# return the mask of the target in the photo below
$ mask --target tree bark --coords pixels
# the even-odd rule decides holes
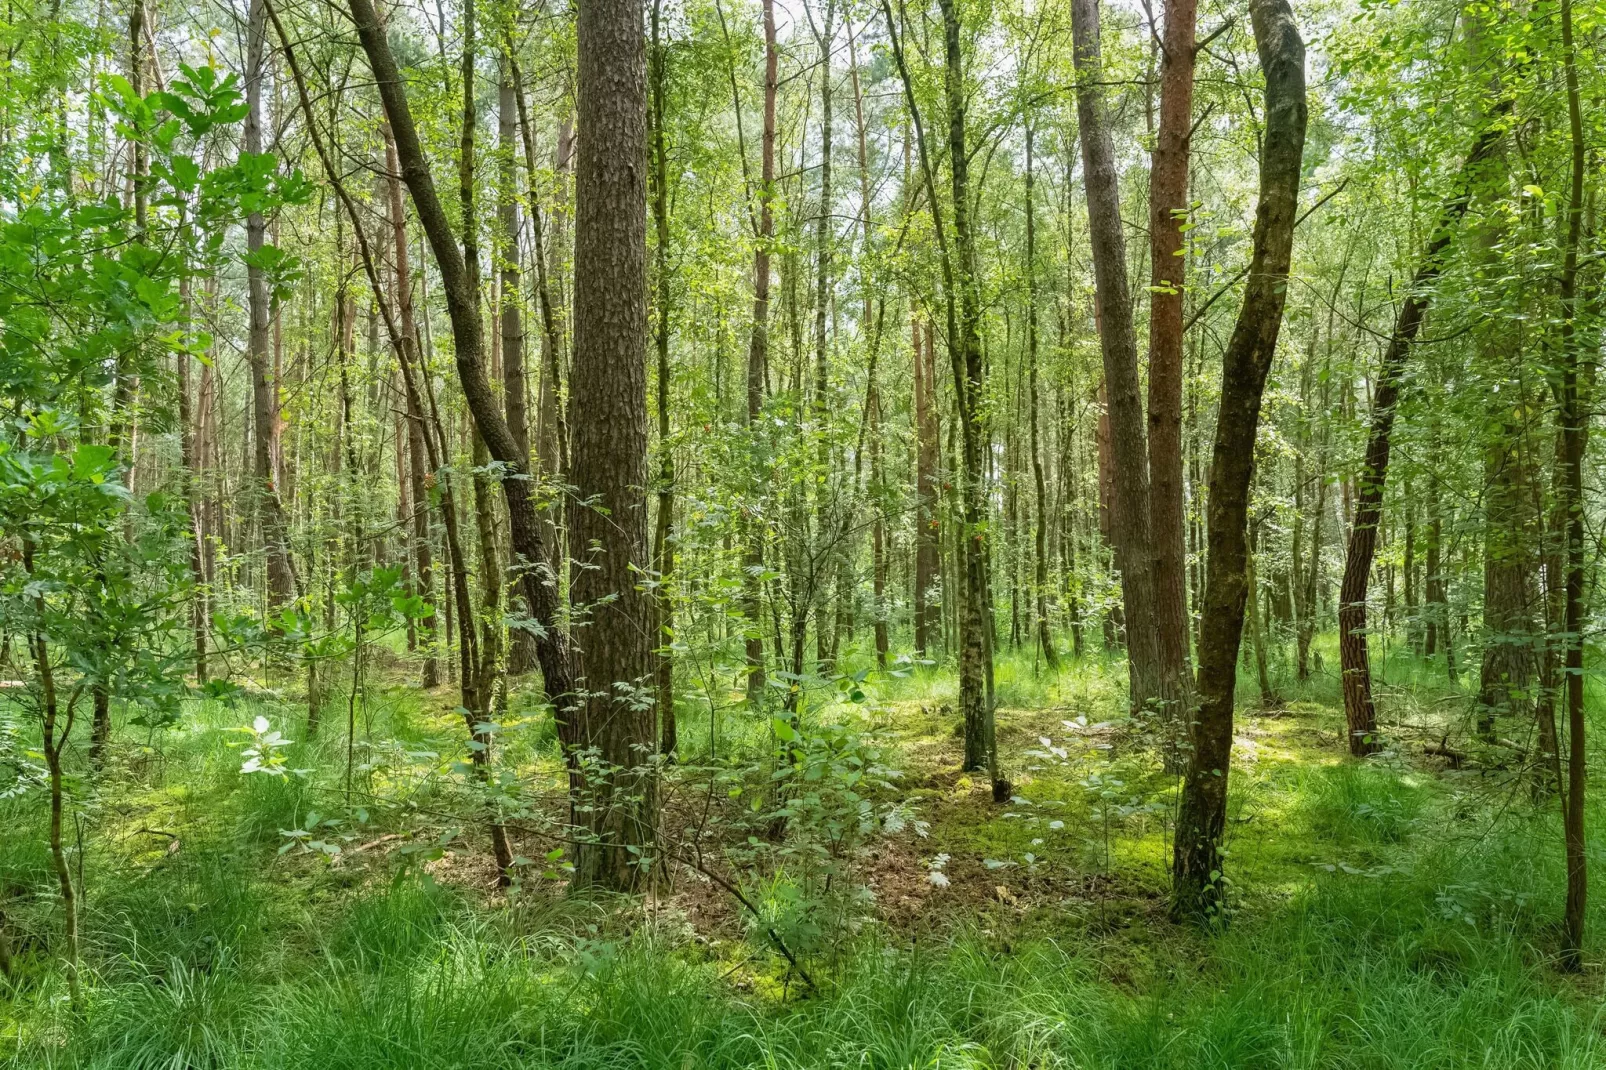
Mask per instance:
[[[1169,0],[1165,6],[1158,131],[1151,166],[1149,197],[1150,291],[1148,412],[1148,452],[1150,487],[1150,535],[1154,561],[1154,608],[1157,664],[1163,694],[1186,708],[1192,688],[1189,657],[1182,447],[1183,307],[1186,265],[1182,226],[1188,215],[1188,184],[1195,60],[1196,0]]]
[[[1251,266],[1240,312],[1223,355],[1223,377],[1210,475],[1206,575],[1197,685],[1199,708],[1192,729],[1192,747],[1181,793],[1173,861],[1173,913],[1180,916],[1220,918],[1224,889],[1220,843],[1225,825],[1237,669],[1247,593],[1247,514],[1262,396],[1283,320],[1307,119],[1303,44],[1287,0],[1251,0],[1250,10],[1264,82],[1265,123],[1260,165],[1260,194],[1255,223]]]
[[[1159,700],[1162,724],[1170,735],[1175,711],[1159,667],[1158,624],[1155,609],[1155,570],[1150,528],[1150,486],[1145,428],[1115,159],[1104,99],[1098,0],[1073,0],[1072,11],[1077,107],[1094,271],[1098,322],[1107,397],[1111,470],[1110,503],[1111,534],[1121,581],[1128,650],[1130,701],[1134,711]]]
[[[644,22],[641,0],[586,0],[578,16],[578,124],[580,135],[576,177],[574,348],[569,423],[572,438],[570,528],[572,543],[587,560],[572,579],[572,601],[586,617],[580,651],[588,744],[594,748],[606,774],[589,778],[588,833],[576,856],[575,885],[628,890],[643,881],[656,823],[656,789],[648,758],[656,745],[651,687],[653,606],[636,573],[646,565],[647,418],[645,384],[647,325],[646,230],[646,94]]]
[[[774,236],[775,154],[777,130],[778,58],[774,0],[763,0],[765,51],[765,82],[761,144],[761,173],[759,194],[759,219],[753,255],[753,312],[746,368],[746,417],[749,433],[753,433],[763,405],[769,358],[769,313],[771,278],[771,244]],[[744,561],[744,611],[746,618],[745,652],[748,702],[755,707],[761,703],[766,683],[762,621],[763,523],[755,516],[744,517],[746,551]]]
[[[955,282],[958,310],[957,332],[948,339],[961,435],[963,532],[961,561],[964,594],[959,625],[960,667],[960,703],[964,718],[964,769],[988,771],[997,797],[1003,782],[998,772],[994,713],[988,692],[991,673],[991,611],[984,453],[987,430],[982,412],[985,377],[980,340],[980,302],[974,234],[972,230],[961,25],[959,0],[941,0],[945,48],[945,95],[949,123],[948,149],[954,222]]]

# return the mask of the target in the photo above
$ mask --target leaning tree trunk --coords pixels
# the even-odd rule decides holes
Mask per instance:
[[[1150,535],[1150,489],[1147,449],[1115,158],[1104,98],[1098,0],[1072,0],[1072,16],[1077,104],[1095,282],[1095,292],[1107,401],[1111,465],[1110,507],[1111,536],[1121,577],[1129,663],[1130,700],[1134,711],[1157,699],[1163,704],[1162,721],[1170,727],[1173,711],[1159,667],[1158,623],[1155,612],[1155,567]]]
[[[1173,863],[1173,913],[1179,916],[1221,917],[1224,860],[1219,847],[1225,825],[1236,679],[1247,592],[1247,514],[1262,396],[1283,319],[1307,118],[1303,44],[1287,0],[1251,0],[1250,11],[1265,82],[1265,129],[1260,166],[1260,185],[1251,266],[1240,313],[1224,354],[1221,396],[1209,483],[1207,558],[1197,685],[1199,705],[1178,814]]]
[[[647,418],[645,384],[647,329],[646,226],[646,90],[644,21],[641,0],[587,0],[578,17],[578,123],[580,138],[576,175],[574,345],[569,424],[572,438],[570,528],[572,541],[588,558],[572,580],[572,602],[587,615],[579,645],[589,743],[603,766],[600,775],[588,776],[587,836],[576,855],[576,886],[630,889],[644,879],[656,822],[656,793],[648,756],[656,746],[652,694],[653,606],[637,575],[646,564]]]
[[[467,406],[492,458],[505,468],[501,486],[508,513],[510,549],[519,560],[521,588],[541,630],[537,652],[548,694],[553,702],[559,735],[573,768],[580,739],[574,707],[574,680],[568,636],[559,628],[558,596],[531,495],[528,464],[506,422],[484,369],[484,339],[472,279],[433,180],[406,95],[405,86],[372,0],[350,0],[350,10],[394,137],[401,170],[437,264],[453,329],[454,355]]]
[[[1379,522],[1390,457],[1392,427],[1411,348],[1431,300],[1431,287],[1441,273],[1444,253],[1452,241],[1470,202],[1472,178],[1498,145],[1502,132],[1498,125],[1487,123],[1477,136],[1459,174],[1454,191],[1441,208],[1437,228],[1396,319],[1376,382],[1365,461],[1357,479],[1356,504],[1340,592],[1338,617],[1343,691],[1350,753],[1361,757],[1377,749],[1376,714],[1372,695],[1367,643],[1367,592],[1376,549]]]

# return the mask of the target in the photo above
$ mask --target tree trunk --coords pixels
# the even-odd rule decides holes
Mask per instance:
[[[1580,390],[1593,379],[1590,372],[1580,384],[1580,351],[1586,347],[1579,337],[1577,283],[1583,214],[1586,153],[1574,40],[1571,0],[1561,0],[1560,13],[1571,153],[1571,169],[1567,233],[1560,287],[1561,309],[1561,362],[1557,417],[1562,446],[1562,503],[1565,513],[1564,669],[1568,734],[1567,789],[1564,804],[1564,847],[1567,873],[1562,962],[1568,969],[1581,969],[1588,892],[1585,829],[1586,753],[1584,693],[1584,623],[1585,551],[1583,469],[1590,411]],[[1591,338],[1590,352],[1599,347]]]
[[[665,128],[666,56],[661,34],[662,0],[654,0],[651,16],[652,206],[655,234],[656,327],[654,337],[657,362],[656,375],[659,468],[657,484],[657,512],[653,543],[653,558],[657,582],[655,605],[657,616],[656,700],[659,713],[659,749],[664,755],[674,757],[678,738],[673,681],[674,604],[671,581],[675,563],[673,533],[675,467],[670,438],[671,371],[670,366],[671,286],[669,259],[670,239],[667,148]]]
[[[500,339],[505,417],[527,469],[531,465],[524,321],[522,311],[522,274],[516,168],[519,151],[517,88],[513,78],[511,55],[502,55],[498,91],[498,178],[497,253],[500,266]],[[536,660],[535,637],[528,628],[512,628],[509,632],[506,672],[517,676],[527,672]],[[510,574],[513,590],[517,591],[516,574]],[[532,201],[537,193],[533,185],[528,193]]]
[[[1046,481],[1039,440],[1039,414],[1038,291],[1035,264],[1036,260],[1033,153],[1034,147],[1034,129],[1029,124],[1026,129],[1025,218],[1027,295],[1027,343],[1029,446],[1035,488],[1034,583],[1035,639],[1049,671],[1058,671],[1059,663],[1047,607],[1048,573],[1047,548],[1047,500]]]
[[[927,659],[932,645],[933,599],[941,581],[941,545],[939,449],[935,389],[934,348],[930,341],[931,327],[923,329],[916,313],[911,318],[912,348],[914,375],[916,455],[914,641],[917,657]]]
[[[1165,5],[1158,131],[1151,166],[1149,197],[1150,291],[1148,412],[1148,450],[1150,489],[1150,535],[1154,561],[1154,613],[1161,692],[1186,708],[1192,688],[1189,660],[1181,416],[1183,370],[1185,253],[1182,226],[1188,215],[1188,183],[1195,59],[1196,0],[1171,0]]]
[[[769,359],[769,312],[771,277],[770,249],[774,233],[775,155],[777,129],[778,57],[774,0],[763,0],[765,47],[765,80],[759,199],[759,220],[753,255],[753,312],[746,366],[746,417],[749,433],[757,432],[757,421],[763,406]],[[756,517],[744,517],[746,551],[744,561],[744,611],[746,618],[745,652],[748,702],[755,707],[761,703],[766,683],[762,621],[763,524]]]
[[[646,234],[646,87],[643,13],[640,0],[588,0],[578,17],[578,122],[580,138],[576,177],[574,348],[569,423],[572,439],[570,533],[587,560],[572,581],[572,600],[588,617],[579,646],[585,693],[587,743],[596,749],[603,772],[587,779],[592,809],[587,815],[588,837],[576,854],[575,886],[632,889],[645,878],[656,825],[656,789],[648,758],[657,745],[652,694],[653,606],[636,573],[646,565],[647,420],[645,382],[647,323]]]
[[[269,346],[273,304],[261,258],[265,242],[266,222],[260,211],[247,216],[247,261],[249,326],[247,348],[253,396],[253,472],[256,485],[258,516],[265,551],[268,588],[268,610],[270,618],[292,598],[294,585],[288,551],[285,517],[274,476],[274,444],[277,437],[276,419],[278,382],[271,376]],[[262,154],[262,87],[267,23],[264,0],[252,0],[249,11],[245,84],[248,110],[243,129],[243,153],[254,155]]]
[[[176,355],[181,482],[182,491],[190,520],[189,557],[193,590],[190,597],[191,628],[193,635],[195,675],[198,685],[205,685],[208,677],[209,594],[203,559],[204,525],[201,502],[197,490],[196,420],[191,415],[191,362],[188,350],[182,350]],[[192,316],[190,278],[187,273],[180,284],[186,309],[185,318],[188,322]]]
[[[1454,192],[1441,208],[1436,232],[1428,245],[1409,292],[1399,312],[1382,361],[1373,398],[1371,425],[1363,468],[1359,474],[1353,524],[1349,538],[1338,613],[1342,679],[1349,746],[1352,755],[1363,756],[1377,749],[1375,705],[1372,696],[1367,644],[1367,591],[1376,548],[1383,495],[1389,465],[1393,422],[1411,348],[1431,299],[1431,285],[1441,273],[1443,254],[1452,241],[1469,204],[1473,177],[1498,144],[1503,131],[1488,123],[1477,136],[1457,178]]]
[[[1539,562],[1533,555],[1526,515],[1526,490],[1519,411],[1513,410],[1503,392],[1490,400],[1502,407],[1491,415],[1484,458],[1484,495],[1483,554],[1484,588],[1483,639],[1477,704],[1479,734],[1487,742],[1495,741],[1497,715],[1520,717],[1528,713],[1528,696],[1535,672],[1535,635],[1531,609],[1533,594],[1530,577],[1539,574]]]
[[[1098,0],[1073,0],[1072,11],[1077,107],[1094,271],[1098,321],[1108,407],[1111,485],[1111,534],[1121,578],[1129,663],[1130,704],[1135,711],[1156,700],[1162,704],[1161,717],[1167,736],[1175,730],[1173,701],[1181,696],[1170,692],[1160,671],[1155,594],[1155,570],[1150,528],[1150,486],[1143,411],[1115,159],[1104,99]]]
[[[948,148],[954,220],[955,278],[959,313],[956,333],[950,336],[949,343],[962,445],[963,511],[962,563],[964,596],[960,622],[960,703],[964,717],[964,769],[988,771],[996,798],[1009,794],[997,766],[994,713],[988,692],[991,675],[991,616],[985,459],[987,429],[982,410],[985,375],[979,335],[981,314],[975,242],[970,219],[971,205],[966,127],[966,108],[959,0],[941,0],[945,46],[945,96],[949,123]]]
[[[1206,577],[1197,686],[1199,705],[1178,814],[1173,863],[1173,913],[1182,916],[1221,918],[1224,858],[1219,849],[1225,825],[1237,666],[1247,593],[1247,514],[1262,396],[1283,319],[1306,127],[1304,47],[1287,0],[1251,0],[1250,12],[1265,83],[1265,129],[1260,165],[1260,195],[1254,230],[1252,261],[1241,309],[1223,356],[1222,388],[1210,474]]]
[[[409,457],[408,469],[414,507],[412,522],[412,548],[416,586],[425,596],[432,598],[434,589],[428,503],[428,489],[434,466],[430,463],[425,416],[417,388],[413,384],[406,354],[397,346],[402,365]],[[386,144],[387,186],[392,233],[396,317],[403,346],[408,346],[416,353],[417,345],[411,290],[412,286],[404,206],[394,142],[386,125],[381,133]],[[422,668],[421,684],[426,690],[438,686],[439,675],[434,626],[432,622],[423,637],[426,647]]]

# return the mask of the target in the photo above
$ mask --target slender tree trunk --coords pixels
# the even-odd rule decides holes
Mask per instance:
[[[756,433],[758,418],[763,406],[769,359],[769,313],[771,278],[771,245],[774,234],[775,158],[777,129],[778,59],[774,0],[763,0],[765,47],[764,113],[761,140],[761,173],[759,193],[759,220],[753,256],[753,312],[746,368],[746,417],[749,433]],[[747,694],[750,705],[760,705],[766,684],[762,622],[763,525],[756,517],[745,517],[744,608],[746,619],[745,654],[747,669]]]
[[[1167,682],[1160,670],[1154,558],[1150,527],[1150,481],[1143,411],[1114,152],[1106,112],[1100,40],[1098,0],[1073,0],[1072,10],[1077,107],[1094,270],[1098,321],[1108,405],[1111,485],[1111,534],[1121,578],[1129,662],[1131,706],[1137,711],[1152,701],[1160,701],[1162,722],[1168,735],[1175,733],[1173,700],[1181,697],[1167,691]]]
[[[578,23],[578,123],[581,133],[576,179],[574,350],[569,423],[572,441],[570,532],[575,546],[586,548],[590,560],[574,576],[571,598],[589,614],[580,645],[588,737],[607,773],[590,779],[589,842],[583,842],[576,858],[575,881],[578,887],[633,888],[645,878],[657,820],[656,788],[648,757],[657,745],[652,695],[653,606],[635,571],[646,565],[647,418],[645,384],[647,324],[646,233],[646,86],[644,20],[640,0],[592,0],[580,8]]]
[[[518,127],[518,97],[511,54],[505,51],[501,57],[498,93],[498,176],[497,251],[500,268],[500,340],[505,417],[528,470],[531,453],[528,410],[528,391],[525,349],[525,329],[522,311],[522,272],[516,171],[520,150]],[[506,672],[522,676],[536,661],[535,636],[528,628],[511,628],[509,632]],[[513,598],[517,598],[517,578],[515,569],[510,574]],[[528,193],[532,203],[537,193],[533,185]]]
[[[1568,734],[1567,789],[1564,802],[1564,842],[1567,878],[1562,962],[1570,969],[1580,969],[1587,908],[1586,806],[1586,712],[1584,706],[1584,624],[1585,550],[1583,472],[1590,410],[1583,397],[1580,376],[1580,350],[1585,347],[1579,338],[1577,284],[1584,208],[1586,151],[1574,39],[1572,0],[1560,0],[1560,16],[1571,155],[1571,168],[1567,233],[1560,287],[1561,309],[1561,363],[1557,413],[1562,447],[1562,499],[1565,509],[1564,669]]]
[[[1027,293],[1027,345],[1029,446],[1035,488],[1034,586],[1035,634],[1037,645],[1050,671],[1057,671],[1059,663],[1047,607],[1048,575],[1047,541],[1048,511],[1046,481],[1039,439],[1039,413],[1038,292],[1036,268],[1034,185],[1034,129],[1029,124],[1026,129],[1025,218]]]
[[[388,196],[393,246],[393,270],[396,316],[401,343],[397,348],[403,376],[409,458],[408,470],[414,506],[412,521],[412,549],[416,586],[427,597],[434,597],[433,565],[428,506],[428,487],[435,466],[430,462],[426,439],[425,417],[418,391],[413,383],[404,346],[416,354],[417,341],[411,290],[412,286],[404,204],[394,141],[386,124],[381,130],[386,147]],[[426,649],[422,667],[421,685],[428,690],[439,685],[439,673],[433,622],[424,633]]]
[[[274,302],[270,296],[266,274],[259,259],[265,243],[266,221],[260,212],[251,212],[246,221],[249,325],[247,351],[252,383],[254,468],[258,512],[267,563],[269,617],[292,598],[294,585],[289,558],[285,517],[274,475],[273,447],[277,436],[276,421],[278,384],[270,372],[270,330]],[[243,153],[256,155],[262,153],[262,86],[266,44],[266,18],[264,0],[252,0],[249,10],[245,85],[248,109],[243,132]]]
[[[666,49],[661,37],[662,0],[654,0],[651,15],[650,85],[652,114],[652,208],[655,236],[656,327],[655,332],[658,451],[657,511],[653,542],[653,560],[658,582],[655,604],[657,623],[656,697],[659,714],[659,748],[663,754],[674,757],[678,739],[673,680],[674,603],[671,583],[675,562],[673,531],[675,467],[671,439],[670,403],[671,398],[670,339],[672,300],[669,254],[671,238],[669,216],[667,140],[665,131]]]
[[[935,368],[930,326],[924,333],[917,313],[911,316],[915,403],[916,467],[914,642],[917,657],[927,658],[932,645],[933,599],[941,581],[941,541],[939,451],[935,390]]]
[[[1271,682],[1269,670],[1265,623],[1260,598],[1255,562],[1257,552],[1252,546],[1246,556],[1245,571],[1246,603],[1261,707],[1269,709],[1278,705],[1280,701]]]
[[[1431,286],[1442,270],[1444,253],[1453,240],[1470,201],[1472,179],[1497,146],[1503,133],[1496,125],[1486,124],[1477,136],[1457,178],[1455,191],[1441,208],[1437,226],[1392,330],[1374,390],[1371,423],[1364,464],[1358,478],[1354,519],[1349,539],[1338,613],[1343,692],[1350,752],[1361,757],[1378,748],[1367,644],[1367,593],[1376,549],[1383,497],[1390,457],[1393,422],[1411,349],[1431,299]]]
[[[1221,917],[1224,859],[1219,849],[1225,825],[1237,666],[1247,594],[1247,516],[1262,395],[1283,320],[1306,128],[1305,50],[1287,0],[1251,0],[1250,12],[1265,83],[1265,121],[1251,267],[1240,313],[1223,356],[1221,396],[1210,476],[1206,579],[1197,686],[1199,705],[1178,813],[1173,865],[1173,912],[1180,916]]]
[[[209,597],[203,559],[204,524],[197,488],[196,424],[191,410],[191,364],[189,351],[183,349],[177,355],[178,418],[182,490],[190,520],[189,557],[193,590],[190,597],[190,611],[196,681],[200,685],[206,684],[208,676]],[[182,298],[186,307],[186,321],[193,313],[190,277],[187,272],[181,282]]]
[[[43,595],[35,594],[36,629],[29,639],[40,691],[41,741],[48,772],[50,799],[49,847],[62,904],[64,921],[65,973],[73,1009],[80,1007],[78,911],[75,888],[67,861],[63,837],[65,801],[62,753],[70,741],[75,717],[77,694],[69,698],[63,724],[44,627],[46,607]],[[34,575],[34,540],[25,536],[23,542],[23,567],[28,576]]]
[[[961,562],[964,580],[960,624],[960,703],[964,716],[964,769],[988,771],[997,801],[1008,798],[1008,786],[998,772],[994,712],[988,693],[991,674],[991,619],[985,457],[987,429],[982,410],[985,376],[980,340],[980,300],[974,235],[972,230],[964,75],[959,0],[941,0],[945,47],[945,95],[949,125],[948,145],[954,225],[954,270],[958,309],[957,331],[949,341],[961,436],[963,532]]]

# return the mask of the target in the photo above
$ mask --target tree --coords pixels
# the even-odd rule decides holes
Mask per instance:
[[[577,883],[626,890],[644,879],[656,822],[656,795],[649,757],[655,745],[652,670],[651,601],[640,580],[646,563],[647,444],[645,374],[647,325],[646,258],[646,85],[643,13],[640,0],[588,0],[579,11],[578,124],[581,138],[576,173],[574,355],[569,422],[572,438],[570,532],[582,564],[573,581],[572,599],[588,616],[578,631],[587,745],[596,751],[602,775],[593,780],[588,827],[596,842],[583,843],[575,861]]]
[[[1282,327],[1307,123],[1304,46],[1287,0],[1251,0],[1250,13],[1265,85],[1259,197],[1255,221],[1252,260],[1241,308],[1222,359],[1222,384],[1209,486],[1208,553],[1197,684],[1200,704],[1191,727],[1191,746],[1178,815],[1173,864],[1173,913],[1182,916],[1220,915],[1225,861],[1219,850],[1225,825],[1237,668],[1248,586],[1248,501],[1263,392]]]
[[[1444,258],[1470,201],[1472,181],[1498,144],[1504,129],[1497,119],[1505,110],[1504,105],[1474,139],[1450,197],[1440,209],[1436,229],[1399,312],[1378,375],[1364,465],[1358,481],[1355,517],[1350,534],[1339,600],[1339,631],[1348,740],[1352,755],[1366,755],[1378,748],[1375,707],[1372,699],[1366,635],[1367,597],[1391,452],[1391,436],[1407,361],[1432,296],[1432,286],[1442,269]],[[1429,584],[1437,581],[1437,534],[1430,536]]]
[[[1129,663],[1130,703],[1138,711],[1152,700],[1161,700],[1167,724],[1174,712],[1160,672],[1155,563],[1150,527],[1150,476],[1131,302],[1114,151],[1104,99],[1098,0],[1073,0],[1072,10],[1078,120],[1096,289],[1097,322],[1103,359],[1110,446],[1110,528],[1121,578]]]

